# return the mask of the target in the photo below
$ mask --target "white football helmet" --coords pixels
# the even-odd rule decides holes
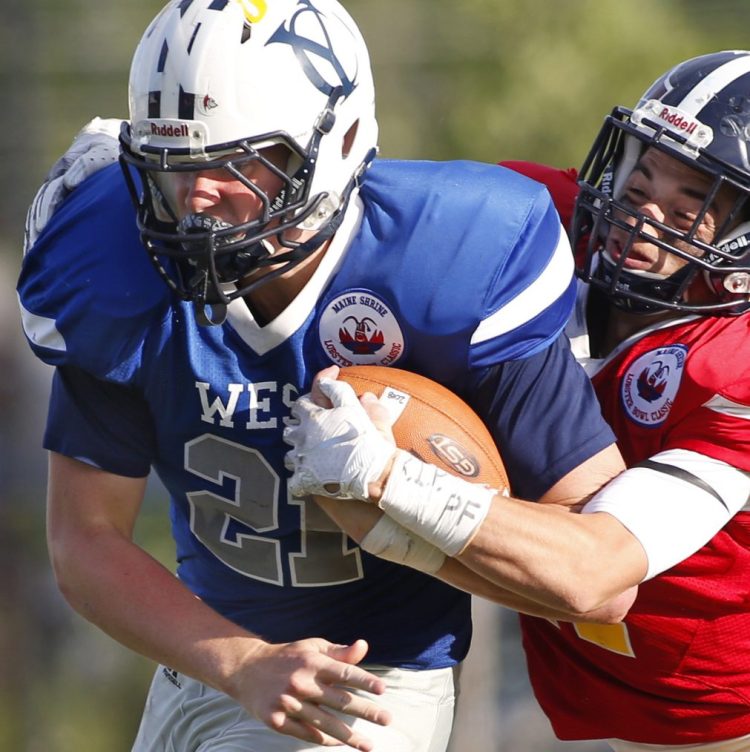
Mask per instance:
[[[259,280],[245,284],[249,274],[261,266],[277,266],[260,281],[274,277],[300,261],[333,234],[352,190],[376,153],[378,132],[374,109],[374,89],[367,48],[354,21],[336,0],[172,0],[149,25],[133,57],[129,88],[130,120],[121,133],[123,167],[135,202],[142,239],[158,271],[182,298],[194,301],[201,316],[207,304],[220,310],[232,299],[246,294]],[[261,198],[264,208],[260,218],[235,226],[202,213],[178,218],[169,181],[173,173],[224,168]],[[279,196],[268,197],[242,175],[242,167],[260,161],[284,183]],[[264,159],[263,149],[281,144],[289,150],[286,169]],[[289,239],[290,229],[314,230],[314,238],[302,244]],[[273,235],[281,247],[280,252],[264,241]],[[140,186],[131,169],[140,173]]]

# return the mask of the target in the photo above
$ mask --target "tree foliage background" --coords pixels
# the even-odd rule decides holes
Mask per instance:
[[[95,3],[90,0],[5,0],[0,36],[0,82],[4,96],[0,116],[0,164],[3,170],[0,210],[0,361],[0,752],[118,752],[129,748],[153,666],[116,645],[67,609],[51,580],[44,539],[44,456],[40,446],[49,373],[34,361],[22,340],[13,287],[19,266],[25,210],[45,172],[83,124],[93,116],[126,117],[129,58],[145,26],[161,7],[161,0],[130,0],[126,3]],[[422,159],[531,159],[565,167],[580,164],[604,116],[617,104],[632,105],[656,76],[682,59],[720,49],[749,47],[750,5],[744,0],[465,0],[344,0],[368,40],[375,74],[383,156]],[[163,500],[156,487],[138,532],[142,542],[171,566]],[[557,749],[545,730],[516,727],[499,729],[496,752]],[[463,742],[460,752],[470,752],[470,742]]]

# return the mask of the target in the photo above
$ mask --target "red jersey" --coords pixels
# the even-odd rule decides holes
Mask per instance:
[[[624,622],[617,625],[555,624],[543,619],[522,616],[523,636],[532,687],[560,739],[617,738],[647,743],[684,744],[714,741],[750,734],[750,512],[738,513],[707,545],[678,565],[641,585],[635,602]],[[666,449],[690,449],[750,471],[750,315],[735,317],[702,317],[647,333],[610,359],[592,378],[606,419],[614,429],[627,464],[632,465]]]
[[[559,739],[615,739],[669,745],[706,743],[750,734],[750,511],[741,511],[699,551],[671,569],[642,584],[634,604],[623,623],[615,625],[572,624],[522,616],[523,641],[533,688]],[[732,317],[691,317],[642,332],[624,344],[599,367],[592,379],[605,417],[614,430],[628,467],[667,449],[693,450],[750,472],[750,314]]]

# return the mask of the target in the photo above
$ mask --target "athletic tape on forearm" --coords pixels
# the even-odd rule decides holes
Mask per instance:
[[[448,556],[454,556],[463,551],[488,513],[493,497],[497,492],[484,485],[474,484],[440,470],[436,466],[425,463],[404,451],[398,450],[385,488],[378,505],[391,517],[402,525],[438,548]]]
[[[380,558],[409,567],[428,574],[433,574],[441,568],[445,560],[445,555],[437,548],[409,531],[389,516],[383,515],[380,519],[361,541],[360,548]]]

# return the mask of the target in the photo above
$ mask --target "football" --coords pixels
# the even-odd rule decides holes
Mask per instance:
[[[509,486],[504,465],[491,435],[483,422],[467,403],[445,387],[429,378],[402,369],[380,366],[351,366],[340,369],[339,378],[351,385],[358,396],[368,391],[374,393],[394,417],[393,432],[398,447],[410,452],[422,460],[471,482],[483,483],[499,490],[506,490]]]

